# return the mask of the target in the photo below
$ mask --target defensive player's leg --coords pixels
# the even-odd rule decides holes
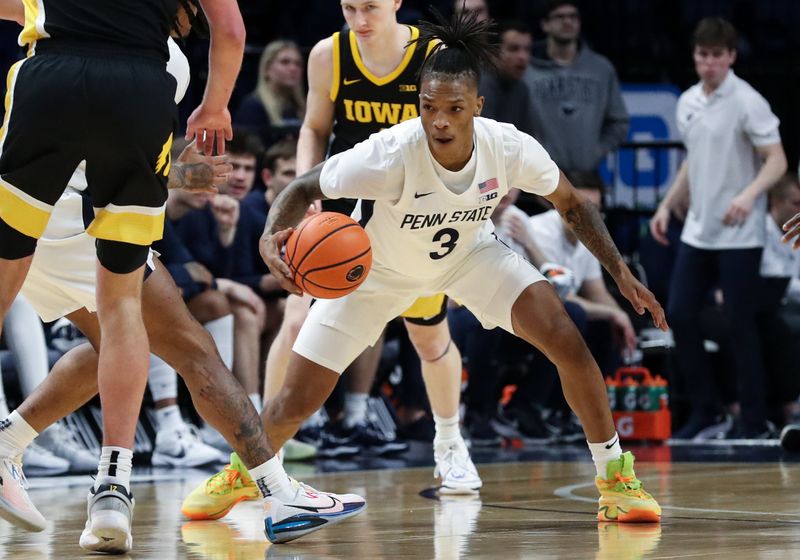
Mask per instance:
[[[312,299],[308,294],[301,297],[289,295],[286,300],[284,317],[277,335],[269,349],[266,362],[264,388],[264,402],[273,398],[277,395],[283,385],[286,375],[289,359],[292,353],[292,347],[307,315]]]
[[[460,352],[452,341],[447,321],[444,320],[436,324],[424,325],[405,319],[405,323],[410,339],[420,358],[426,389],[433,413],[437,416],[443,418],[450,418],[458,414],[460,401],[462,365]]]
[[[102,334],[100,345],[98,368],[98,387],[100,395],[104,425],[103,445],[132,449],[135,431],[147,378],[149,359],[149,345],[141,314],[141,299],[144,265],[143,259],[142,264],[130,272],[113,272],[98,262],[97,269],[97,314]]]

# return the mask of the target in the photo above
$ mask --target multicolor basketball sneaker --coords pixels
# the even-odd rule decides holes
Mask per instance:
[[[602,521],[626,523],[633,522],[659,522],[661,517],[661,508],[652,496],[644,490],[642,483],[636,477],[633,468],[635,458],[631,452],[625,452],[619,458],[608,463],[606,472],[607,476],[606,481],[597,476],[595,480],[600,495],[597,519]]]
[[[27,493],[27,481],[23,472],[20,457],[14,458],[2,457],[0,461],[0,517],[17,526],[29,531],[43,531],[48,523],[32,502]]]
[[[352,517],[365,510],[367,506],[365,499],[355,494],[335,494],[315,490],[309,486],[290,478],[294,496],[288,500],[283,500],[273,496],[264,497],[265,531],[267,539],[273,543],[283,543],[291,541],[310,533]]]
[[[182,513],[188,518],[194,520],[215,520],[223,517],[237,504],[242,501],[259,499],[262,495],[238,455],[234,452],[230,457],[230,464],[226,465],[222,471],[209,478],[191,492],[185,499],[182,505]]]

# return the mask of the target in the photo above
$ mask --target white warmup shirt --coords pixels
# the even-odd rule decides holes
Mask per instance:
[[[528,221],[529,233],[545,257],[549,262],[563,266],[571,270],[574,276],[575,288],[578,292],[585,281],[602,278],[601,265],[595,256],[579,241],[574,245],[567,239],[562,218],[557,210],[552,210],[530,217]]]
[[[764,223],[767,205],[766,193],[758,198],[745,224],[738,226],[726,226],[721,221],[733,199],[756,177],[762,161],[755,148],[780,143],[779,120],[772,112],[767,101],[746,82],[730,71],[723,83],[708,97],[703,93],[702,82],[694,85],[681,95],[677,108],[677,125],[687,149],[690,205],[681,240],[691,246],[702,249],[758,248],[764,245]]]
[[[321,189],[325,197],[362,199],[360,206],[361,219],[372,243],[374,267],[384,267],[410,277],[428,279],[441,277],[459,263],[482,241],[491,236],[494,227],[489,218],[500,200],[508,191],[509,184],[531,193],[547,195],[556,190],[560,171],[538,142],[510,125],[479,117],[474,120],[474,150],[472,159],[461,171],[453,173],[445,171],[433,159],[419,118],[410,120],[378,133],[351,149],[329,158],[323,168],[320,180]]]

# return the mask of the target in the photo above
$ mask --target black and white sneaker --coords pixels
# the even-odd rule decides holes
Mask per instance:
[[[378,428],[374,423],[367,419],[366,421],[359,423],[352,427],[348,434],[352,442],[369,454],[381,456],[405,452],[409,447],[408,443],[397,439],[396,436],[388,435]]]
[[[80,546],[87,550],[115,554],[121,554],[129,552],[132,548],[131,524],[135,502],[131,493],[123,486],[114,484],[105,484],[96,489],[92,488],[87,497],[87,521],[80,539]]]

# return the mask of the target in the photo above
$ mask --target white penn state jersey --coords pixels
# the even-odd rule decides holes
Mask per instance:
[[[474,121],[475,170],[468,187],[459,194],[447,188],[438,174],[419,118],[406,121],[371,136],[351,149],[333,156],[324,165],[320,180],[321,189],[325,197],[362,199],[353,216],[363,224],[372,244],[374,266],[387,268],[406,276],[422,279],[438,278],[448,273],[493,233],[490,217],[501,198],[513,187],[543,196],[554,192],[559,180],[559,170],[542,146],[530,136],[519,131],[512,125],[478,117]]]
[[[65,239],[85,232],[83,212],[83,202],[81,193],[87,188],[87,183],[85,171],[85,161],[81,161],[69,181],[66,189],[54,206],[51,216],[40,242],[56,241]],[[168,44],[170,56],[167,65],[167,70],[176,80],[177,84],[175,96],[175,104],[180,103],[187,90],[190,79],[190,70],[188,60],[172,38],[168,38]],[[113,142],[113,137],[108,141]]]

